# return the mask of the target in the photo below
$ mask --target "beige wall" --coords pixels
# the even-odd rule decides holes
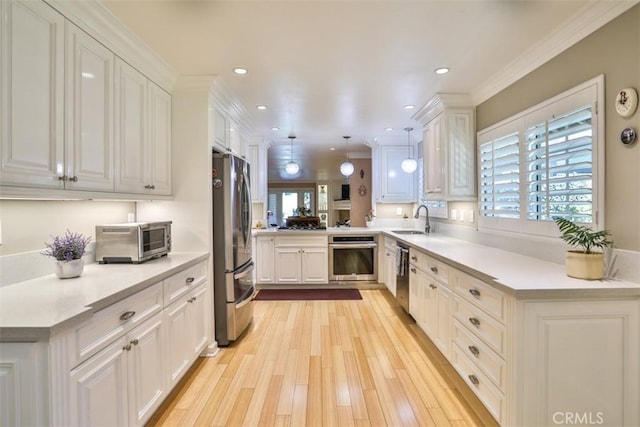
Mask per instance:
[[[623,146],[618,137],[624,128],[631,127],[640,132],[640,110],[630,118],[624,119],[616,114],[614,107],[615,94],[622,88],[632,86],[640,91],[640,6],[636,5],[630,10],[496,95],[476,107],[476,121],[478,131],[485,128],[589,79],[601,74],[605,75],[605,132],[606,137],[605,210],[605,227],[611,231],[617,248],[640,251],[640,143],[636,142],[631,146]]]
[[[371,208],[371,189],[372,183],[371,168],[371,159],[349,159],[355,165],[355,172],[349,178],[351,204],[350,221],[351,226],[356,227],[365,227],[365,217],[369,212]],[[359,195],[359,188],[362,185],[366,192],[363,196]],[[361,179],[360,171],[364,172]]]

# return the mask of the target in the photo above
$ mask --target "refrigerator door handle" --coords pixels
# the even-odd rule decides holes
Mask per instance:
[[[238,279],[242,278],[246,276],[254,270],[255,265],[252,260],[243,270],[242,270],[236,273],[234,273],[234,279]]]

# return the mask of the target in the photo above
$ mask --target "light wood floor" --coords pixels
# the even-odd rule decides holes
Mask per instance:
[[[361,290],[363,301],[256,301],[254,320],[245,336],[236,344],[222,349],[216,357],[200,359],[153,417],[148,425],[169,426],[346,426],[382,425],[455,426],[495,425],[495,422],[438,351],[397,304],[386,290]]]

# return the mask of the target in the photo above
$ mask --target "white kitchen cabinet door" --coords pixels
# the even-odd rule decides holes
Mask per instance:
[[[438,284],[437,293],[437,312],[436,333],[434,342],[443,354],[448,358],[450,357],[452,341],[453,313],[452,315],[453,299],[453,294],[451,290],[442,284]]]
[[[378,203],[412,203],[417,201],[415,189],[416,187],[416,173],[406,173],[401,168],[402,161],[407,158],[409,154],[407,146],[395,145],[377,147],[377,151],[379,166],[379,171],[377,178],[379,181],[379,186]]]
[[[165,332],[163,326],[163,317],[160,313],[153,318],[145,322],[127,335],[129,341],[126,345],[128,361],[128,391],[129,413],[129,425],[134,426],[143,425],[165,398],[167,387],[164,374],[165,370],[164,364],[165,360]]]
[[[147,150],[148,154],[145,166],[145,183],[144,188],[147,194],[171,195],[172,191],[172,172],[171,151],[172,147],[171,130],[171,95],[152,82],[148,81],[148,103],[149,109],[148,142],[149,146]]]
[[[67,127],[65,163],[65,188],[79,190],[114,191],[113,96],[114,68],[114,56],[112,52],[72,23],[67,21],[66,39],[67,43],[67,64],[66,119]]]
[[[0,4],[0,17],[2,24],[0,28],[0,63],[1,124],[0,181],[2,185],[51,188],[64,188],[64,182],[59,179],[64,173],[64,17],[43,2],[2,0]]]
[[[188,320],[192,333],[192,340],[190,346],[190,361],[195,360],[204,350],[208,344],[208,335],[207,331],[208,319],[207,315],[208,311],[207,296],[209,287],[205,284],[194,291],[190,297],[191,303],[191,307],[188,313]]]
[[[172,304],[165,310],[166,314],[167,348],[167,367],[169,386],[174,387],[187,370],[189,366],[190,353],[189,348],[189,334],[190,329],[188,312],[190,308],[188,301],[189,295]]]
[[[129,423],[128,406],[127,352],[125,348],[128,343],[127,337],[122,337],[72,371],[70,377],[70,412],[72,419],[71,425],[84,426],[125,426]]]
[[[147,128],[147,78],[121,59],[116,59],[115,73],[116,77],[115,96],[115,118],[116,122],[115,151],[116,166],[115,171],[115,192],[130,193],[145,193],[145,185],[151,185],[146,182],[145,167],[149,154],[146,150]]]
[[[301,259],[301,250],[298,248],[280,248],[276,247],[275,252],[275,263],[276,283],[301,283],[302,274]]]
[[[246,147],[245,151],[247,160],[250,165],[251,193],[252,197],[252,202],[257,203],[264,203],[266,206],[268,189],[267,176],[267,149],[262,142],[249,142]]]
[[[256,260],[257,264],[256,269],[256,279],[257,283],[274,283],[275,279],[275,259],[274,236],[257,236],[256,243]]]
[[[443,114],[441,113],[424,127],[423,134],[424,166],[425,170],[423,175],[424,179],[424,193],[433,198],[440,196],[444,198],[444,172],[445,164],[443,156],[441,132],[442,128]]]
[[[219,150],[224,153],[230,152],[230,148],[228,135],[229,125],[229,121],[225,112],[217,106],[210,107],[210,115],[209,124],[214,128],[209,130],[213,138],[212,144]]]
[[[395,298],[396,294],[396,272],[397,268],[396,257],[396,253],[395,246],[385,246],[384,257],[384,270],[385,284],[387,288]]]
[[[328,283],[328,250],[326,247],[322,248],[316,247],[305,247],[301,249],[301,263],[302,283],[309,283],[324,284]]]

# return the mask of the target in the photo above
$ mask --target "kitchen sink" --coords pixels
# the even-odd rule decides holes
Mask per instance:
[[[402,235],[423,235],[427,234],[423,231],[417,230],[392,230],[392,233],[394,233]]]

